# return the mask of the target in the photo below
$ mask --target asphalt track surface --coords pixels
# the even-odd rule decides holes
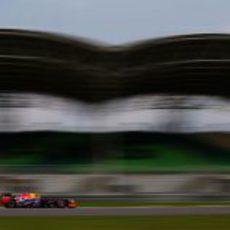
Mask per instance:
[[[0,216],[102,216],[123,215],[121,216],[130,215],[191,215],[196,214],[200,215],[217,214],[230,214],[230,206],[208,206],[184,207],[156,206],[152,207],[81,207],[74,209],[36,209],[30,208],[32,209],[26,208],[10,209],[0,208]]]

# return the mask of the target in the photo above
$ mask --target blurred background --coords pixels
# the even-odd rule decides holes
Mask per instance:
[[[178,95],[153,94],[149,95],[135,95],[131,97],[111,100],[93,104],[46,94],[29,93],[1,92],[0,97],[0,126],[1,132],[0,157],[0,188],[2,192],[13,192],[36,191],[49,195],[66,194],[77,196],[94,195],[105,197],[113,195],[146,196],[156,199],[195,199],[198,195],[212,195],[216,198],[228,195],[230,191],[230,180],[229,171],[230,167],[229,142],[229,98],[214,96]]]
[[[194,199],[199,195],[203,199],[211,198],[226,199],[230,194],[230,101],[229,84],[230,36],[224,33],[229,33],[229,3],[225,1],[173,1],[132,1],[132,8],[129,0],[109,1],[101,0],[67,1],[63,2],[50,0],[33,1],[23,0],[12,4],[5,1],[0,9],[0,106],[0,192],[16,192],[35,191],[49,195],[64,194],[98,196],[149,196],[153,199]]]

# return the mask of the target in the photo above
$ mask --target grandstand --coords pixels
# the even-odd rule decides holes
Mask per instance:
[[[111,46],[77,38],[49,33],[21,30],[0,30],[0,92],[5,93],[34,93],[57,96],[83,102],[97,107],[103,103],[113,100],[121,100],[135,96],[152,95],[166,95],[207,96],[211,98],[215,96],[229,100],[230,94],[229,88],[230,78],[230,35],[224,34],[198,34],[169,37],[149,40],[117,46]],[[148,132],[135,130],[135,133],[130,131],[102,133],[79,133],[77,129],[73,132],[55,132],[51,130],[36,132],[1,132],[0,155],[1,153],[0,165],[60,165],[66,165],[66,170],[70,169],[74,172],[80,172],[102,167],[107,170],[133,172],[174,171],[199,171],[206,170],[229,171],[230,165],[229,132],[204,132],[187,134]]]
[[[46,94],[55,94],[90,102],[97,102],[122,97],[144,94],[160,94],[215,95],[226,97],[230,96],[228,87],[229,81],[230,35],[224,34],[199,34],[178,36],[144,41],[118,46],[112,46],[100,45],[95,42],[84,41],[76,38],[72,38],[50,33],[36,32],[17,30],[0,30],[0,58],[1,90],[19,91],[28,92],[38,92]]]

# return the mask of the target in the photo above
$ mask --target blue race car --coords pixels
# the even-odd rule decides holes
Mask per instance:
[[[78,204],[74,199],[64,198],[50,198],[42,197],[37,193],[24,193],[16,195],[14,195],[10,193],[7,193],[2,195],[1,200],[2,205],[7,208],[75,208],[79,205]]]

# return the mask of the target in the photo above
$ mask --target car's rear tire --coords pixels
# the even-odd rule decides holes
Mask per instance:
[[[16,208],[17,207],[15,201],[10,201],[9,203],[4,206],[7,208]]]

